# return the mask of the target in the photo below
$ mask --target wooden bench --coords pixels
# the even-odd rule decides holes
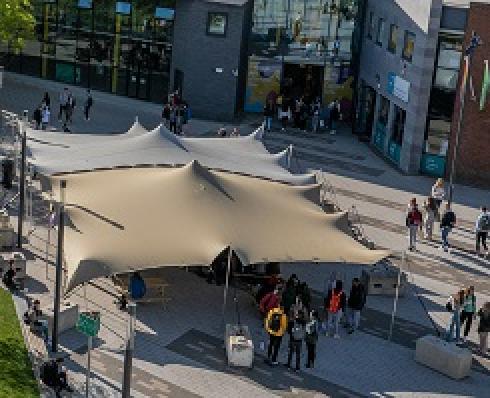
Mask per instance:
[[[161,278],[153,277],[143,277],[145,284],[146,288],[146,292],[145,296],[140,299],[132,300],[136,303],[155,303],[153,302],[161,303],[163,308],[166,309],[168,304],[171,299],[166,294],[166,289],[168,286],[168,284],[162,281]],[[128,294],[129,288],[129,276],[125,275],[123,276],[114,276],[113,279],[115,285],[120,289],[119,294]]]

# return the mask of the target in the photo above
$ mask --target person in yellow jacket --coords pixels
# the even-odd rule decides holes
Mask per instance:
[[[283,308],[279,305],[269,310],[265,319],[265,329],[269,335],[270,339],[268,349],[268,359],[270,364],[274,365],[278,365],[277,358],[283,335],[284,335],[287,329],[287,318]]]

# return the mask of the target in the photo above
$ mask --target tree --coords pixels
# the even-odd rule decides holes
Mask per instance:
[[[24,44],[24,40],[32,37],[33,35],[35,23],[35,19],[32,13],[32,9],[31,0],[0,0],[0,42],[3,42],[14,48],[21,48]]]

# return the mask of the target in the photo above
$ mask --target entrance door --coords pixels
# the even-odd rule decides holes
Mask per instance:
[[[322,93],[322,85],[323,67],[318,65],[304,64],[291,64],[285,63],[284,68],[282,90],[287,97],[296,98],[304,97],[307,102],[313,100],[317,97],[321,97]]]
[[[374,89],[366,85],[363,85],[361,90],[360,109],[359,131],[362,136],[368,141],[370,140],[372,133],[375,113],[376,101],[376,93]]]

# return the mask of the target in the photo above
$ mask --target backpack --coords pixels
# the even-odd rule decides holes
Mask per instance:
[[[134,299],[139,299],[143,298],[146,293],[146,286],[144,281],[142,278],[132,277],[130,283],[130,289],[131,297]]]
[[[490,216],[489,214],[485,214],[479,219],[478,228],[479,231],[490,231]]]
[[[277,332],[280,330],[281,326],[281,320],[282,314],[280,313],[274,313],[269,321],[268,327],[271,331],[276,332]]]
[[[332,313],[336,313],[339,311],[341,302],[341,293],[336,294],[336,293],[332,291],[332,293],[329,304],[328,305],[328,311]]]
[[[305,328],[299,323],[295,321],[294,320],[293,326],[291,331],[291,335],[294,340],[304,340],[305,338]]]

